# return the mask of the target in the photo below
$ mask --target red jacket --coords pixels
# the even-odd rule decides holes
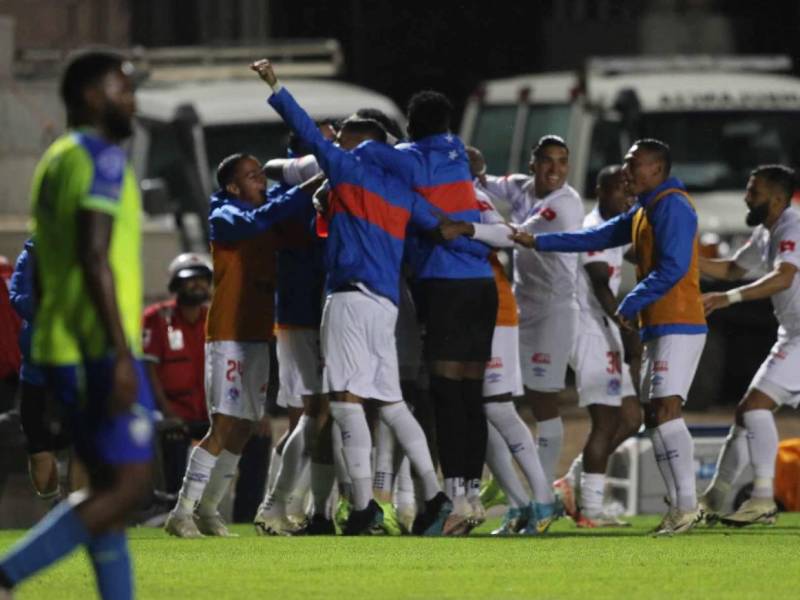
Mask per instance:
[[[207,308],[203,307],[202,313],[195,323],[189,323],[182,318],[174,299],[149,306],[145,309],[143,328],[143,347],[145,359],[156,363],[156,372],[172,410],[185,421],[207,421],[208,417],[205,400],[204,363],[205,327]]]
[[[18,340],[21,327],[21,320],[11,305],[6,281],[0,278],[0,380],[18,375],[21,363],[21,355]]]

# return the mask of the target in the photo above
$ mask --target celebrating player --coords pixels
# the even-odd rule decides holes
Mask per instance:
[[[700,500],[707,519],[717,517],[732,485],[749,461],[754,473],[754,486],[751,498],[745,501],[735,513],[720,518],[724,524],[740,526],[756,523],[773,524],[777,514],[773,485],[778,444],[778,436],[772,412],[787,404],[796,409],[800,401],[797,361],[800,357],[800,284],[796,275],[800,266],[800,216],[790,206],[795,187],[795,172],[783,165],[764,165],[753,170],[746,186],[747,224],[755,228],[749,240],[731,259],[701,259],[699,265],[703,274],[722,280],[740,280],[747,271],[761,267],[770,271],[755,282],[728,291],[704,294],[703,301],[707,314],[739,302],[771,297],[779,325],[777,341],[754,377],[744,397],[736,409],[736,421],[720,454],[715,478]]]
[[[637,314],[644,348],[644,360],[640,399],[645,405],[645,422],[652,440],[657,464],[668,491],[669,510],[655,531],[658,535],[681,533],[691,529],[699,518],[695,486],[693,442],[681,412],[695,373],[705,341],[707,330],[699,288],[697,217],[693,204],[682,183],[670,175],[671,161],[669,146],[658,140],[645,139],[635,142],[626,155],[623,170],[627,192],[637,196],[637,203],[632,210],[596,227],[578,232],[534,235],[524,230],[513,236],[521,244],[540,251],[581,252],[596,251],[632,243],[637,263],[637,284],[618,307],[616,314],[621,328],[633,329]]]

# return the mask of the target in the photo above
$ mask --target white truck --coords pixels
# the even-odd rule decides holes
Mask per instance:
[[[685,182],[697,205],[702,251],[706,256],[727,256],[744,241],[751,231],[745,224],[744,188],[750,171],[759,164],[778,163],[800,167],[800,78],[780,73],[792,67],[788,56],[677,56],[589,59],[583,71],[534,74],[484,82],[468,100],[460,132],[465,142],[482,149],[491,173],[527,172],[531,146],[544,134],[553,133],[564,136],[570,148],[570,182],[590,204],[593,200],[596,174],[606,164],[619,163],[628,147],[639,137],[661,138],[672,147],[673,173]],[[776,327],[768,302],[744,304],[714,315],[701,367],[691,397],[695,407],[715,401],[736,401],[771,344]],[[623,285],[632,286],[631,270],[627,271]],[[703,282],[707,289],[716,284]]]

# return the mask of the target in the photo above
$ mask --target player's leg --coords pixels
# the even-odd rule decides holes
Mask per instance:
[[[492,531],[492,535],[508,535],[518,533],[523,530],[527,524],[531,499],[522,484],[514,467],[512,455],[507,443],[489,419],[488,426],[488,435],[486,459],[487,465],[495,480],[506,495],[508,508],[500,527]]]
[[[77,446],[90,469],[92,484],[88,491],[76,492],[52,511],[0,561],[0,588],[8,589],[68,554],[79,545],[86,545],[94,564],[103,553],[103,568],[96,568],[98,586],[103,598],[132,598],[133,591],[129,556],[123,530],[126,519],[150,492],[153,428],[151,415],[154,404],[148,381],[141,364],[137,364],[138,396],[136,404],[129,410],[109,418],[96,418],[106,414],[107,401],[113,385],[113,364],[111,360],[90,361],[79,367],[58,367],[48,375],[52,388],[64,405],[72,408],[75,413],[70,415]],[[86,382],[85,390],[78,382]],[[85,401],[78,403],[79,396]]]
[[[735,423],[731,427],[719,454],[716,465],[715,473],[709,485],[699,499],[705,522],[711,524],[717,521],[729,495],[732,486],[750,462],[747,438],[747,429]]]
[[[28,458],[28,471],[34,490],[39,498],[47,501],[57,499],[60,493],[59,484],[58,464],[51,434],[48,430],[46,422],[46,408],[47,388],[43,385],[36,385],[27,381],[21,381],[21,387],[20,416],[22,429],[26,439]]]

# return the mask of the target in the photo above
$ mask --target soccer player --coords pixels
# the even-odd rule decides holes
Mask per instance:
[[[563,426],[557,403],[560,392],[565,388],[567,367],[577,330],[578,306],[576,299],[577,257],[566,253],[539,254],[516,248],[514,254],[514,292],[519,308],[520,355],[526,402],[530,404],[537,422],[538,451],[543,468],[551,486],[562,446]],[[516,174],[505,177],[486,175],[479,177],[479,185],[493,199],[510,205],[512,223],[525,225],[526,230],[532,233],[561,232],[579,230],[585,214],[579,194],[566,182],[569,166],[569,150],[563,139],[553,134],[541,138],[532,149],[529,167],[531,175]],[[480,172],[481,164],[474,166]]]
[[[51,501],[61,497],[57,452],[71,446],[71,438],[65,416],[60,406],[54,406],[54,399],[47,385],[44,371],[31,362],[32,322],[34,318],[37,304],[36,289],[36,261],[33,242],[30,238],[25,242],[24,247],[18,258],[10,281],[9,292],[11,304],[23,321],[19,339],[22,361],[20,372],[21,395],[20,406],[21,424],[27,443],[29,473],[35,492],[42,500]],[[68,474],[70,492],[85,487],[86,474],[72,452],[69,463]]]
[[[491,343],[497,311],[497,292],[491,267],[488,261],[488,248],[479,253],[458,250],[448,245],[436,244],[423,236],[410,239],[408,259],[420,284],[419,312],[425,327],[424,349],[430,380],[430,395],[434,407],[438,453],[445,482],[445,492],[453,499],[454,509],[445,527],[445,534],[463,534],[470,528],[479,498],[480,483],[485,459],[488,430],[483,405],[483,380],[487,361],[491,358]],[[452,105],[444,95],[433,91],[423,91],[413,95],[408,106],[408,130],[411,142],[392,147],[376,144],[364,150],[386,170],[398,176],[448,218],[478,223],[480,215],[463,142],[450,132]]]
[[[739,249],[731,259],[700,259],[701,273],[717,279],[739,280],[750,270],[762,268],[768,273],[752,283],[728,291],[704,294],[703,301],[707,314],[739,302],[771,297],[779,325],[777,341],[755,376],[736,410],[735,422],[721,451],[714,480],[700,500],[707,519],[717,517],[732,485],[749,461],[754,473],[754,486],[751,498],[745,501],[735,513],[720,518],[724,524],[740,526],[756,523],[771,524],[776,521],[777,509],[774,499],[773,483],[778,445],[778,436],[772,412],[785,405],[796,408],[800,402],[797,360],[800,356],[800,284],[796,275],[800,266],[800,216],[790,206],[796,183],[794,170],[782,165],[763,165],[753,170],[746,186],[745,202],[748,208],[746,223],[755,228],[747,243]]]
[[[180,431],[171,430],[164,433],[161,443],[165,484],[165,491],[171,494],[178,492],[185,469],[190,440],[200,441],[208,430],[208,420],[204,386],[205,348],[205,327],[212,280],[211,265],[207,258],[195,253],[179,254],[170,264],[168,290],[175,297],[146,307],[143,318],[143,344],[144,356],[158,407],[165,417],[180,427]]]
[[[632,362],[638,367],[637,357],[641,356],[641,346],[637,333],[626,330],[624,340],[615,319],[624,248],[620,247],[580,254],[577,295],[579,306],[579,331],[573,351],[572,362],[575,371],[579,405],[588,409],[591,421],[591,428],[582,453],[574,461],[567,475],[555,483],[568,514],[583,528],[627,525],[603,510],[605,475],[608,457],[619,444],[637,431],[641,423],[641,410],[626,363]],[[584,219],[583,228],[595,227],[630,209],[633,198],[626,193],[621,166],[613,165],[604,168],[598,173],[596,189],[598,203]]]
[[[342,450],[353,485],[353,508],[343,533],[353,535],[365,533],[382,522],[382,511],[372,497],[371,438],[362,403],[364,399],[380,400],[379,415],[395,435],[424,485],[426,511],[419,533],[439,533],[453,505],[441,491],[423,432],[404,402],[400,391],[395,336],[400,270],[406,226],[411,221],[428,230],[439,224],[422,198],[407,191],[400,181],[372,165],[362,149],[385,141],[385,131],[376,121],[352,118],[343,124],[338,147],[322,137],[313,122],[278,80],[268,60],[261,60],[251,66],[273,90],[268,102],[312,150],[330,182],[329,234],[326,246],[327,288],[328,294],[322,316],[321,343],[324,362],[323,391],[329,394],[331,414],[341,430]]]
[[[81,546],[85,546],[93,565],[100,597],[114,600],[133,598],[131,562],[124,529],[127,517],[150,491],[153,398],[140,356],[142,287],[140,232],[141,208],[137,182],[120,143],[131,135],[135,106],[132,66],[121,57],[106,51],[87,51],[70,59],[61,79],[60,91],[70,129],[50,146],[35,170],[32,187],[34,232],[41,297],[34,321],[32,360],[45,369],[48,385],[69,414],[76,451],[89,472],[90,486],[62,502],[0,561],[0,590],[7,590]]]
[[[178,537],[231,536],[217,511],[234,475],[243,449],[252,434],[255,423],[263,417],[269,371],[269,341],[273,334],[275,251],[279,240],[274,225],[300,213],[311,200],[310,194],[321,181],[314,180],[307,186],[295,187],[277,200],[266,202],[266,180],[258,159],[245,154],[234,154],[223,159],[217,170],[218,190],[212,195],[209,219],[213,263],[214,289],[206,327],[206,399],[211,417],[211,427],[199,445],[193,449],[176,505],[165,523],[165,531]]]
[[[633,330],[637,314],[644,348],[644,359],[640,399],[645,405],[645,423],[653,444],[657,464],[668,491],[669,510],[654,532],[659,535],[682,533],[692,528],[700,516],[696,496],[692,439],[681,413],[704,346],[707,330],[699,288],[697,217],[693,204],[682,183],[670,175],[671,160],[669,147],[658,139],[637,140],[626,154],[623,169],[627,193],[637,196],[637,202],[631,210],[593,228],[577,232],[533,235],[523,229],[513,236],[519,243],[542,252],[588,252],[617,247],[632,243],[637,263],[637,285],[623,300],[615,313],[620,327]]]

